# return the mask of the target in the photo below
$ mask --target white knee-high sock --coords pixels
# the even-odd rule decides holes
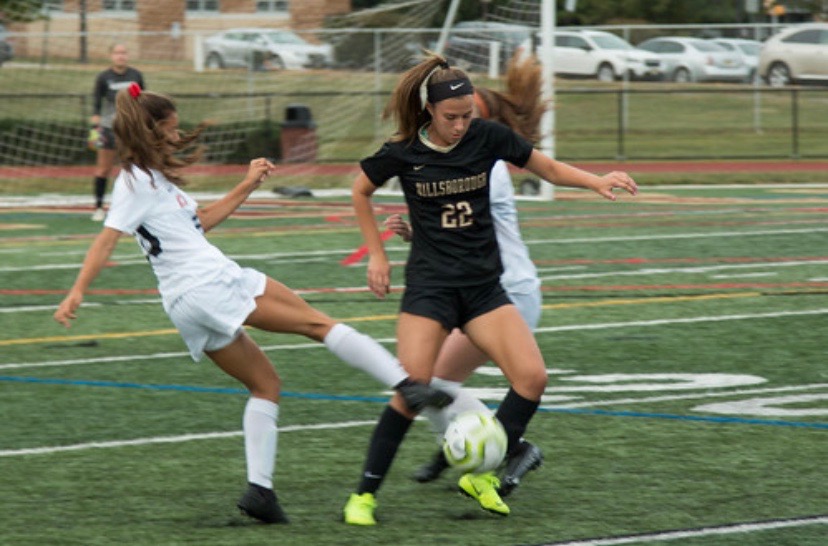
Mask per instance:
[[[442,441],[442,437],[448,425],[452,418],[461,413],[468,411],[481,411],[492,413],[490,409],[479,400],[462,388],[462,383],[448,380],[437,377],[433,377],[430,383],[430,386],[448,393],[454,397],[454,401],[447,407],[440,409],[427,407],[420,413],[429,420],[432,430],[437,437],[438,443]]]
[[[368,373],[387,387],[393,387],[409,376],[396,358],[386,349],[372,338],[363,334],[344,324],[338,323],[328,332],[323,341],[327,348],[334,354],[352,367]]]
[[[278,434],[277,424],[279,405],[269,400],[251,397],[246,405],[243,417],[243,426],[248,482],[256,484],[269,489],[273,488],[272,480],[276,458]]]

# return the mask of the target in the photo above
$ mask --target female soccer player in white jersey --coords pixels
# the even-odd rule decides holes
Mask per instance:
[[[269,359],[243,328],[243,324],[272,332],[295,333],[324,343],[331,352],[352,366],[395,388],[410,409],[417,411],[427,404],[444,405],[452,400],[443,393],[411,380],[396,359],[374,340],[316,310],[286,286],[253,269],[241,267],[208,241],[204,234],[224,220],[241,205],[275,167],[266,158],[252,160],[245,178],[223,198],[202,208],[182,190],[181,169],[199,159],[199,149],[192,149],[204,126],[188,134],[179,134],[176,107],[168,96],[144,91],[135,83],[117,93],[115,127],[123,170],[114,184],[111,206],[102,230],[90,247],[75,283],[54,314],[55,320],[68,327],[83,299],[86,290],[101,271],[123,233],[133,234],[147,257],[156,276],[165,311],[180,332],[194,361],[205,354],[224,372],[240,381],[251,392],[243,417],[248,487],[236,505],[247,515],[267,523],[288,523],[273,489],[273,473],[277,448],[277,426],[281,381]]]
[[[512,386],[495,413],[507,432],[509,451],[515,449],[537,408],[548,381],[543,357],[530,329],[499,284],[502,266],[491,214],[489,180],[493,165],[503,159],[557,184],[589,189],[613,201],[615,188],[637,194],[637,184],[624,172],[613,172],[601,177],[555,160],[533,149],[532,144],[503,124],[473,118],[473,85],[463,71],[449,67],[444,57],[432,54],[402,75],[392,94],[389,110],[396,119],[397,133],[374,155],[361,161],[362,171],[353,183],[352,198],[358,221],[370,255],[367,273],[369,288],[380,298],[389,293],[390,269],[370,199],[377,188],[396,175],[401,183],[412,224],[412,247],[406,267],[406,286],[397,327],[398,355],[413,379],[430,382],[438,354],[449,332],[458,327],[500,367]],[[376,494],[414,417],[396,394],[384,411],[372,435],[361,480],[343,509],[346,524],[375,525]],[[490,512],[506,516],[511,511],[498,494],[499,479],[492,473],[462,475],[457,487]]]
[[[531,329],[535,328],[540,320],[542,300],[539,280],[536,269],[520,231],[511,175],[505,162],[496,161],[489,177],[491,212],[503,267],[500,282],[507,294]],[[522,58],[515,57],[509,64],[505,81],[506,93],[482,87],[475,87],[473,116],[496,121],[508,125],[516,132],[531,142],[539,141],[539,122],[545,109],[541,91],[542,77],[540,64],[533,55]],[[489,411],[486,405],[461,388],[463,382],[480,366],[490,359],[459,328],[455,328],[446,339],[438,355],[431,385],[447,392],[456,398],[451,405],[441,409],[427,408],[422,412],[429,420],[439,442],[451,418],[465,411]],[[507,496],[518,486],[524,475],[542,464],[543,455],[539,447],[522,438],[519,444],[511,451],[499,476],[501,497]],[[422,465],[412,477],[419,482],[429,482],[438,478],[448,466],[442,449],[438,449],[430,462]],[[410,224],[397,214],[387,218],[384,225],[408,241],[412,240]]]

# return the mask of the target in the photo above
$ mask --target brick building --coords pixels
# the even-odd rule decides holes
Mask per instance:
[[[58,36],[65,36],[83,32],[84,25],[89,38],[86,42],[87,56],[92,59],[107,58],[109,46],[115,41],[126,43],[133,55],[144,60],[187,60],[193,57],[194,37],[207,35],[220,30],[237,27],[289,28],[299,32],[308,40],[315,41],[313,34],[302,31],[322,28],[326,16],[348,14],[352,9],[351,0],[63,0],[52,0],[49,19],[26,24],[15,24],[8,30],[28,34],[14,39],[17,57],[37,57],[44,53],[43,49],[48,47],[48,56],[79,58],[82,41],[75,39],[66,39],[55,45]]]

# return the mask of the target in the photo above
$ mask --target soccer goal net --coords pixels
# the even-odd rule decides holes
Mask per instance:
[[[173,96],[184,130],[206,120],[212,124],[205,136],[208,165],[239,165],[264,154],[282,165],[279,184],[318,187],[340,186],[350,181],[358,160],[376,150],[394,129],[382,119],[382,112],[400,73],[414,64],[426,49],[434,49],[446,16],[449,0],[393,0],[369,9],[327,18],[323,27],[264,37],[255,35],[261,31],[288,31],[289,19],[256,19],[256,14],[184,19],[184,23],[136,26],[133,2],[116,2],[124,11],[80,13],[81,2],[50,2],[23,0],[8,4],[0,40],[11,47],[9,58],[0,57],[0,183],[5,193],[60,192],[60,180],[88,179],[97,156],[87,143],[94,106],[93,85],[98,74],[112,65],[110,50],[114,44],[126,45],[129,65],[141,71],[148,89]],[[453,28],[445,52],[453,63],[475,73],[494,86],[504,59],[537,29],[540,0],[483,3],[470,9],[488,8],[485,13],[464,13],[465,19],[485,17],[486,25],[460,25]],[[288,52],[298,44],[278,40],[328,47],[330,56],[310,62]]]

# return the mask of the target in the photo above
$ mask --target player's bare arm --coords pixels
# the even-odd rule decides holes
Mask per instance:
[[[53,318],[67,328],[70,326],[70,321],[76,318],[76,311],[82,302],[85,292],[104,267],[115,248],[122,233],[106,226],[98,235],[90,247],[75,282],[65,298],[54,313]]]
[[[251,161],[245,178],[223,198],[200,209],[197,213],[205,233],[225,220],[248,198],[250,194],[258,188],[269,174],[275,169],[275,165],[263,157]]]
[[[377,221],[372,207],[371,198],[376,188],[364,173],[360,173],[354,183],[352,189],[352,200],[358,223],[366,245],[369,251],[369,257],[367,273],[368,286],[377,297],[383,298],[390,292],[390,274],[391,270],[377,225]]]
[[[614,171],[603,176],[599,176],[562,162],[555,160],[536,150],[531,155],[525,167],[536,175],[557,185],[588,189],[612,201],[617,200],[612,190],[621,189],[635,196],[638,192],[638,187],[634,180],[626,173],[619,171]]]

